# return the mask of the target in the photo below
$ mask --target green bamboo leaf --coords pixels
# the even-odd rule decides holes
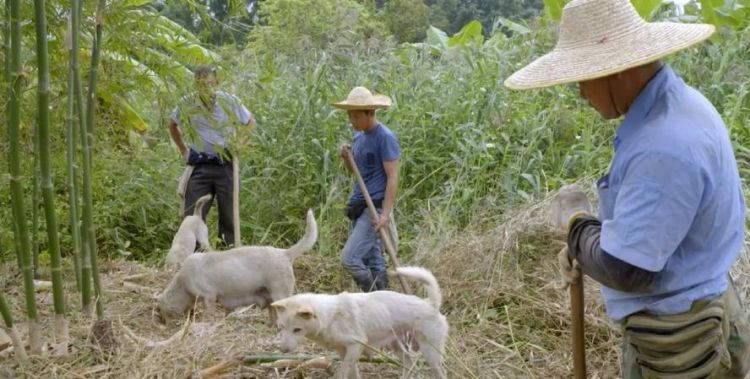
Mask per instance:
[[[200,40],[188,30],[183,27],[178,23],[156,13],[140,9],[128,10],[127,15],[134,20],[145,20],[148,24],[146,28],[140,30],[152,30],[152,28],[156,28],[165,29],[171,32],[172,34],[181,36],[194,43],[200,43]]]
[[[123,71],[132,73],[133,76],[137,75],[138,76],[146,79],[154,86],[164,86],[165,84],[160,76],[143,63],[137,60],[114,51],[109,51],[105,50],[101,52],[102,58],[106,61],[119,63],[119,66],[124,69]]]
[[[153,0],[124,0],[121,5],[123,5],[129,7],[139,7],[153,3]]]
[[[555,21],[559,21],[561,19],[563,6],[564,4],[564,0],[544,0],[545,10],[545,14],[551,19]]]

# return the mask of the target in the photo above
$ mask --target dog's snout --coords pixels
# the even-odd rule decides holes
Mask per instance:
[[[296,348],[296,341],[295,341],[287,336],[283,336],[279,342],[278,344],[280,349],[283,353],[291,353],[295,352]]]

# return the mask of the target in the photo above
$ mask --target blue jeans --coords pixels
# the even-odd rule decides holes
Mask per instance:
[[[353,221],[349,236],[342,252],[341,258],[344,268],[350,273],[357,284],[365,293],[376,290],[384,290],[388,288],[388,279],[379,235],[372,222],[369,210],[365,210],[357,219]],[[393,233],[395,229],[393,219],[389,228],[391,240],[395,242],[396,237]]]

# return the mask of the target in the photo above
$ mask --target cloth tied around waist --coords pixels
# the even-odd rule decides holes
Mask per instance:
[[[644,379],[655,378],[666,379],[675,378],[718,378],[718,373],[732,364],[726,342],[730,333],[726,304],[727,293],[713,300],[696,301],[689,311],[681,314],[660,316],[640,313],[629,316],[624,323],[625,342],[633,346],[637,352],[636,360]]]

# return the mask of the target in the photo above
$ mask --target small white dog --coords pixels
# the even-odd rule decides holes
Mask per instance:
[[[207,226],[202,218],[202,211],[205,204],[211,201],[212,195],[208,194],[198,199],[194,207],[194,213],[184,218],[179,228],[174,237],[170,248],[165,260],[165,266],[167,270],[174,271],[178,270],[183,261],[195,251],[196,242],[200,243],[201,248],[205,250],[210,250],[209,235]]]
[[[295,258],[312,248],[317,240],[318,232],[313,212],[308,210],[306,220],[307,224],[305,234],[300,241],[289,249],[282,249],[269,246],[248,246],[235,248],[224,252],[215,252],[189,255],[166,289],[157,297],[159,313],[163,319],[182,315],[193,306],[197,298],[202,299],[208,311],[212,310],[216,301],[220,302],[228,311],[241,307],[255,304],[264,309],[272,302],[293,295],[295,280],[292,264]],[[271,323],[275,323],[275,311],[269,307]]]
[[[442,357],[449,327],[445,317],[439,312],[442,296],[438,283],[430,271],[419,267],[403,267],[396,270],[398,274],[420,281],[426,287],[427,299],[390,291],[378,291],[367,293],[342,293],[337,295],[315,294],[299,294],[271,303],[278,316],[277,322],[281,332],[281,351],[288,352],[296,350],[298,339],[304,336],[340,354],[342,361],[334,376],[339,379],[360,378],[357,363],[360,356],[366,349],[387,347],[401,352],[405,367],[411,367],[411,358],[404,348],[409,345],[406,336],[413,336],[430,367],[434,378],[445,379],[446,375]]]

